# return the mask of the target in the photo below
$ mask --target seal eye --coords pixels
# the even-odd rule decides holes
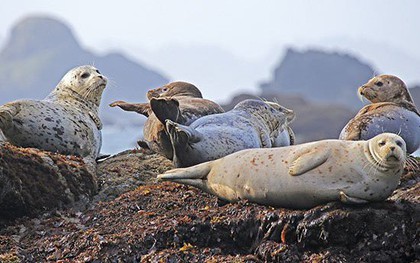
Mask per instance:
[[[402,142],[401,141],[397,141],[396,144],[400,147],[402,147]]]
[[[168,88],[163,88],[162,91],[164,92],[168,91]]]
[[[376,83],[375,84],[375,85],[381,87],[383,84],[383,82],[379,81]]]
[[[382,146],[381,147],[385,145],[386,143],[384,141],[380,141],[378,144],[380,145],[378,146]]]
[[[90,75],[90,74],[86,72],[82,74],[81,77],[81,78],[85,78],[84,79],[89,77]]]

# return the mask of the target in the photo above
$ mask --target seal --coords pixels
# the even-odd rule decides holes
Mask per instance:
[[[294,119],[294,112],[274,102],[266,102],[258,100],[250,99],[239,103],[230,111],[223,113],[205,116],[196,120],[188,126],[182,125],[169,120],[166,121],[166,128],[169,133],[174,152],[173,162],[176,167],[185,167],[220,158],[237,151],[250,148],[267,148],[284,145],[289,145],[291,140],[288,131],[288,122]]]
[[[395,76],[389,75],[381,75],[371,79],[365,84],[358,89],[358,93],[361,98],[366,97],[372,104],[367,105],[360,110],[355,117],[348,122],[341,132],[339,138],[345,140],[367,140],[381,133],[386,132],[394,133],[400,135],[406,142],[408,153],[414,153],[420,146],[420,115],[406,85],[402,80]]]
[[[165,122],[167,119],[181,124],[188,125],[197,119],[203,116],[225,112],[217,103],[203,98],[199,89],[191,83],[178,81],[170,83],[158,88],[147,91],[148,103],[130,103],[123,101],[117,101],[110,104],[111,108],[117,106],[126,111],[134,111],[147,117],[143,130],[144,142],[139,143],[141,146],[149,148],[171,160],[173,159],[173,153],[172,146],[165,128]]]
[[[24,147],[31,147],[53,152],[69,155],[74,155],[94,160],[98,157],[102,143],[101,134],[102,125],[98,112],[102,94],[107,83],[107,79],[93,66],[86,65],[71,69],[61,80],[52,92],[43,100],[19,100],[5,104],[0,107],[0,127],[7,141],[17,146]]]
[[[397,186],[402,173],[406,155],[405,143],[400,136],[389,133],[383,133],[367,141],[325,140],[285,147],[265,149],[250,149],[237,152],[220,159],[191,167],[174,169],[158,176],[159,180],[176,182],[193,186],[231,202],[235,202],[242,199],[265,205],[298,209],[306,209],[325,203],[333,201],[339,201],[350,204],[359,204],[384,200],[392,193]]]

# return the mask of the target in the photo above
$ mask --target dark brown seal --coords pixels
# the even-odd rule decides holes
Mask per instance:
[[[181,124],[188,125],[200,117],[212,114],[225,112],[217,103],[203,98],[199,89],[191,83],[178,81],[170,83],[158,88],[147,91],[148,103],[129,103],[122,101],[117,101],[110,104],[111,108],[117,106],[126,111],[133,111],[148,117],[143,130],[144,142],[139,145],[146,146],[154,151],[159,153],[172,160],[173,156],[173,152],[171,143],[165,129],[165,122],[167,119]]]

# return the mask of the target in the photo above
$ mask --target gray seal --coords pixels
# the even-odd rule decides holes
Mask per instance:
[[[143,147],[147,147],[171,160],[173,159],[173,155],[172,146],[170,142],[169,137],[165,129],[165,121],[168,119],[178,123],[188,125],[197,119],[203,116],[224,112],[224,110],[217,103],[203,98],[199,89],[191,83],[178,81],[170,83],[158,88],[147,91],[148,103],[130,103],[123,101],[117,101],[110,104],[111,108],[117,106],[126,111],[133,111],[138,113],[147,117],[143,130],[144,141],[138,143]]]
[[[289,138],[294,134],[289,132],[288,123],[294,119],[294,112],[276,103],[250,99],[240,102],[230,111],[223,113],[205,116],[196,120],[188,126],[182,125],[169,120],[166,121],[166,127],[170,137],[174,152],[173,162],[176,167],[185,167],[220,158],[237,151],[250,148],[267,148],[288,145],[295,140]]]
[[[408,153],[414,153],[420,146],[420,115],[409,92],[404,82],[396,76],[388,75],[380,75],[372,79],[358,89],[359,96],[364,97],[373,103],[368,105],[361,109],[355,117],[349,121],[340,133],[340,139],[349,140],[366,140],[372,138],[380,133],[387,132],[398,134],[405,140]]]
[[[107,79],[93,66],[86,65],[71,69],[61,80],[53,91],[43,100],[18,100],[0,106],[0,127],[7,141],[17,146],[24,147],[31,147],[53,152],[69,155],[74,155],[94,160],[98,157],[101,146],[101,134],[102,124],[98,112],[102,94],[107,83]]]
[[[403,171],[406,155],[405,143],[400,136],[389,133],[383,133],[367,141],[326,140],[279,148],[261,149],[250,149],[237,152],[220,159],[191,167],[174,169],[158,176],[159,180],[176,182],[193,186],[231,202],[235,202],[244,199],[257,203],[265,205],[298,209],[305,209],[329,202],[336,201],[352,204],[360,204],[384,200],[394,191],[398,184]]]

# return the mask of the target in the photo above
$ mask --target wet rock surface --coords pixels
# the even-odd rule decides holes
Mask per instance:
[[[245,201],[233,204],[223,204],[214,197],[194,188],[172,183],[157,183],[154,179],[157,174],[173,166],[158,156],[142,150],[134,150],[108,159],[99,165],[98,171],[99,193],[95,202],[83,210],[74,208],[51,211],[35,218],[22,218],[0,231],[0,260],[6,262],[42,262],[47,261],[78,262],[265,262],[413,262],[420,257],[419,232],[420,204],[419,171],[407,171],[398,190],[387,201],[361,206],[346,206],[339,203],[331,203],[308,210],[292,210],[260,206]],[[124,182],[129,182],[124,187],[119,187]]]

